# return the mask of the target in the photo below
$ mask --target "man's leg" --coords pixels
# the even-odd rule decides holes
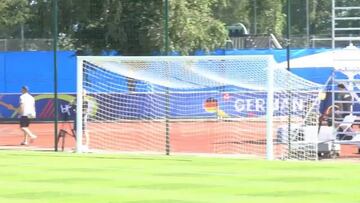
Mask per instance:
[[[23,116],[21,116],[20,119],[20,128],[23,132],[24,136],[23,142],[22,140],[21,145],[27,145],[28,143],[28,136],[26,131],[24,131],[24,127],[25,129],[28,125],[28,121],[27,117]]]
[[[21,145],[28,145],[28,136],[26,132],[25,132],[23,128],[20,129],[22,130],[24,134],[24,139],[22,143],[21,141]]]
[[[28,143],[28,137],[29,135],[31,139],[35,139],[37,136],[32,133],[29,129],[28,127],[30,123],[29,118],[25,116],[22,116],[20,120],[20,125],[21,129],[24,133],[24,141],[20,144],[23,145],[27,145]]]
[[[31,139],[35,139],[38,137],[36,135],[32,133],[28,127],[23,127],[22,129],[25,133],[26,134],[29,136],[30,136]]]

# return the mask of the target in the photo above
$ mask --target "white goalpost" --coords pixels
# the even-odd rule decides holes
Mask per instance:
[[[88,149],[92,151],[142,152],[149,153],[172,154],[182,153],[227,154],[243,156],[252,156],[269,159],[297,159],[312,160],[317,159],[317,135],[316,131],[318,123],[318,94],[321,89],[319,85],[306,80],[278,67],[272,56],[266,55],[248,55],[246,56],[223,56],[129,57],[109,57],[89,56],[77,58],[77,151],[81,152]]]

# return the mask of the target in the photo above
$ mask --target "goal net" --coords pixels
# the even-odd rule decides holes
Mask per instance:
[[[184,153],[226,154],[273,158],[298,159],[316,159],[317,153],[316,129],[317,129],[317,112],[319,85],[303,79],[283,69],[277,68],[272,56],[253,56],[149,57],[78,57],[77,128],[77,146],[80,153],[84,144],[92,151],[108,151],[162,153],[171,154]]]

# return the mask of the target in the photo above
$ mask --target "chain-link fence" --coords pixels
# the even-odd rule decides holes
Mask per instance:
[[[48,50],[52,50],[53,48],[53,39],[0,39],[0,51],[29,51]]]

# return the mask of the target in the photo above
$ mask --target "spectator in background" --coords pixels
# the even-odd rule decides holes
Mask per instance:
[[[24,133],[24,140],[25,141],[21,142],[21,145],[27,145],[29,144],[28,140],[28,136],[32,140],[37,138],[37,136],[32,133],[29,128],[30,123],[30,119],[32,119],[36,117],[35,104],[35,99],[29,94],[29,90],[27,86],[23,86],[21,89],[21,94],[19,103],[20,103],[19,109],[20,119],[20,127],[21,129]]]
[[[353,138],[354,134],[353,125],[354,119],[350,117],[346,119],[347,116],[352,114],[352,103],[353,99],[351,94],[350,93],[346,88],[344,84],[338,84],[338,90],[336,94],[335,95],[335,104],[339,107],[338,111],[340,112],[336,113],[335,112],[335,117],[338,117],[340,122],[342,122],[338,127],[337,139],[340,140],[349,140]]]
[[[347,90],[344,84],[338,84],[338,91],[335,95],[335,105],[339,107],[338,111],[340,111],[338,115],[338,117],[342,118],[342,119],[351,113],[351,109],[352,103],[351,104],[352,98],[352,97],[350,93]]]

